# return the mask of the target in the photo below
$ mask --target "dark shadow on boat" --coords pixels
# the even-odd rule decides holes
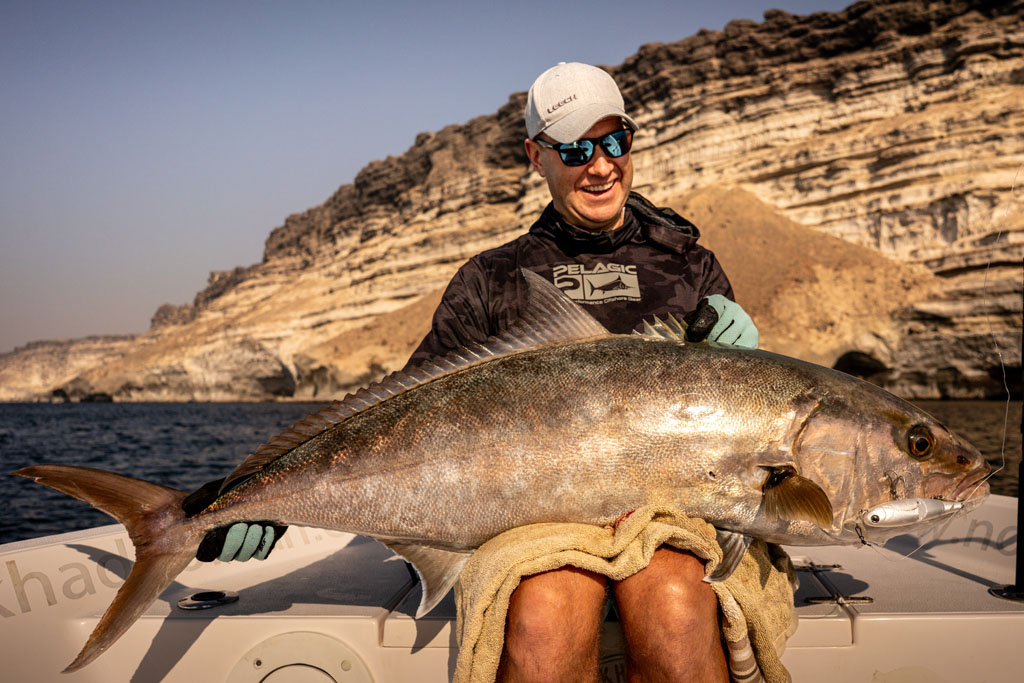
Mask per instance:
[[[834,565],[811,565],[797,567],[799,585],[794,594],[794,604],[798,607],[811,604],[830,606],[829,611],[817,616],[825,616],[839,612],[839,599],[847,600],[860,598],[865,590],[869,590],[869,584],[857,578]]]
[[[458,654],[455,594],[453,590],[448,593],[429,614],[420,619],[414,619],[416,632],[411,653],[416,653],[429,645],[450,621],[452,626],[449,638],[448,680],[453,680]],[[402,614],[414,618],[416,610],[421,598],[421,587],[417,580],[416,585],[398,607],[394,610],[395,614]]]
[[[199,638],[213,619],[223,616],[267,615],[288,610],[297,604],[320,604],[395,609],[412,590],[416,595],[413,606],[419,603],[419,587],[415,586],[404,561],[385,561],[392,554],[385,547],[368,538],[356,537],[343,548],[311,564],[259,584],[238,590],[239,601],[207,610],[188,611],[177,608],[177,601],[200,590],[233,590],[228,572],[215,585],[189,587],[175,580],[159,599],[171,604],[171,609],[131,679],[132,683],[145,683],[165,679],[175,665]],[[67,546],[87,555],[94,563],[103,560],[110,571],[125,579],[132,563],[124,557],[122,562],[110,562],[111,550],[77,544]],[[413,654],[423,648],[440,632],[448,619],[417,619]],[[455,615],[454,595],[449,594],[436,609],[438,613]],[[456,655],[455,637],[453,628],[449,664],[449,676],[453,675]],[[238,652],[233,655],[240,659],[245,653]]]
[[[920,538],[909,534],[894,537],[884,544],[884,548],[912,559],[948,572],[989,588],[1001,583],[959,568],[942,561],[929,551],[942,546],[958,545],[979,549],[983,551],[995,551],[1005,554],[1017,543],[1017,533],[1000,543],[987,538],[970,537],[964,538],[941,538],[928,541],[922,544]]]
[[[165,620],[131,680],[138,682],[163,680],[180,658],[198,638],[213,615],[207,615],[207,619],[191,620],[187,623],[171,623],[173,620]],[[122,580],[126,579],[133,563],[129,559],[115,555],[122,562],[110,562],[112,551],[79,544],[70,544],[66,546],[84,554],[92,561],[98,564],[102,561],[107,570],[117,575]],[[159,599],[168,601],[167,596],[178,596],[193,591],[177,581],[173,581]]]

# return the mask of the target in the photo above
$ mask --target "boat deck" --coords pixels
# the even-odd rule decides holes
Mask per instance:
[[[73,659],[128,571],[131,546],[122,528],[117,525],[0,546],[0,644],[6,681],[95,681],[228,681],[232,683],[294,681],[386,682],[448,680],[455,666],[455,606],[451,594],[423,620],[412,619],[419,591],[406,566],[380,544],[349,534],[297,527],[290,530],[268,561],[229,565],[193,563],[132,628],[108,652],[79,672],[64,676],[58,672]],[[883,549],[864,547],[788,548],[801,577],[795,600],[800,621],[783,658],[795,681],[852,681],[902,683],[933,681],[1018,681],[1024,668],[1024,604],[993,598],[987,588],[1012,582],[1017,541],[1016,499],[993,495],[978,511],[940,526],[934,538],[896,537]],[[177,601],[200,591],[236,591],[239,601],[204,610],[184,611]],[[614,682],[622,672],[615,659],[622,642],[613,623],[606,630],[606,676]]]

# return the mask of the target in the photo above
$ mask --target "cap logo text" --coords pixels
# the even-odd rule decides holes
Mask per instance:
[[[574,94],[558,102],[547,109],[547,113],[551,114],[562,106],[568,103],[577,99],[577,95]]]

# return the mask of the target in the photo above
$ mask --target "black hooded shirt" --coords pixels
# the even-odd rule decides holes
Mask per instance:
[[[694,310],[701,299],[715,293],[734,299],[731,286],[714,254],[696,243],[700,233],[694,225],[670,209],[656,207],[637,193],[631,193],[626,203],[623,226],[610,231],[592,231],[572,226],[549,204],[527,233],[504,245],[478,254],[463,265],[451,280],[434,315],[431,329],[408,361],[412,365],[474,342],[482,342],[512,325],[525,303],[527,290],[519,268],[525,268],[547,278],[613,333],[628,333],[640,327],[643,321],[672,314],[680,318]]]

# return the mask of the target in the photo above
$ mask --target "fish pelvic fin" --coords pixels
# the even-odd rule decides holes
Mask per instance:
[[[784,467],[769,468],[769,475],[762,487],[764,512],[767,520],[807,521],[815,524],[824,529],[831,528],[833,517],[832,504],[826,493],[814,482],[795,473],[791,468]]]
[[[112,472],[82,467],[58,465],[27,466],[13,474],[33,479],[37,482],[88,503],[112,516],[125,526],[135,547],[136,557],[130,573],[76,658],[63,672],[70,673],[83,668],[110,647],[142,614],[193,559],[204,532],[197,524],[187,525],[181,503],[187,493]]]
[[[422,591],[421,600],[415,616],[419,618],[430,612],[444,597],[454,585],[471,556],[471,552],[449,551],[420,545],[395,543],[388,542],[384,544],[411,564],[420,580]]]
[[[716,540],[723,553],[723,559],[715,568],[713,572],[702,579],[706,582],[711,583],[724,581],[733,573],[740,563],[751,543],[753,538],[749,535],[716,528]]]

